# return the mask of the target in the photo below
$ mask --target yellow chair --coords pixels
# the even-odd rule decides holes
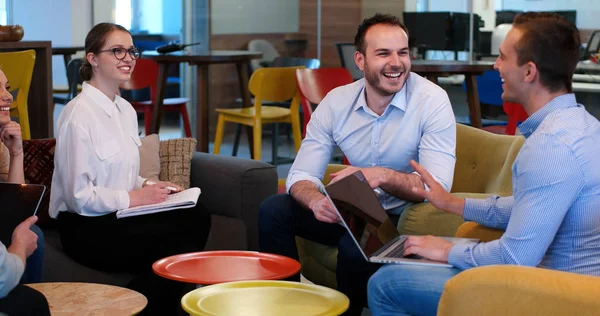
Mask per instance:
[[[465,315],[582,315],[597,315],[600,308],[600,302],[597,298],[600,294],[600,277],[570,273],[548,269],[507,265],[494,265],[473,268],[459,274],[448,281],[445,286],[438,309],[438,316]],[[465,238],[478,238],[482,241],[486,242],[499,239],[505,231],[490,228],[473,222],[466,222],[458,228],[455,236]]]
[[[295,74],[296,70],[305,67],[287,67],[277,68],[260,68],[253,73],[249,83],[249,90],[254,96],[254,107],[235,109],[225,109],[219,108],[215,110],[219,113],[213,154],[219,154],[223,138],[225,122],[232,122],[253,127],[254,160],[261,160],[262,128],[262,124],[277,123],[291,123],[296,152],[300,149],[301,137],[299,111],[300,99],[298,94]],[[292,99],[290,108],[274,106],[267,106],[261,105],[265,102],[282,102]]]
[[[565,272],[541,268],[506,265],[493,265],[469,269],[451,278],[445,285],[437,311],[437,316],[452,316],[456,315],[465,316],[485,315],[489,316],[512,315],[541,315],[548,316],[571,315],[598,315],[600,308],[600,277]]]
[[[27,100],[33,73],[36,55],[34,50],[27,50],[23,51],[0,53],[0,67],[8,79],[10,86],[13,91],[18,89],[18,93],[14,101],[10,107],[10,115],[17,118],[21,127],[23,140],[27,140],[31,139]]]

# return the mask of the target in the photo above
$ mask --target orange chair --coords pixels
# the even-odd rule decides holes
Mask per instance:
[[[345,68],[322,68],[318,69],[300,69],[296,71],[296,76],[302,107],[304,113],[303,120],[303,132],[302,137],[306,137],[306,128],[311,116],[313,112],[313,108],[312,104],[318,105],[330,91],[337,87],[351,83],[354,81],[350,72]],[[343,164],[348,165],[350,164],[344,155]]]
[[[303,122],[303,138],[305,137],[306,127],[309,121],[313,111],[312,104],[318,105],[330,91],[337,87],[348,84],[353,82],[352,76],[348,70],[344,68],[322,68],[318,69],[298,69],[296,72],[296,78],[301,101],[301,105],[304,113]]]
[[[144,118],[145,134],[149,136],[150,130],[152,106],[155,99],[157,89],[156,84],[158,76],[159,68],[158,64],[151,60],[141,58],[136,60],[136,65],[129,81],[121,85],[121,89],[128,90],[136,90],[150,87],[151,100],[145,101],[132,101],[131,103],[137,112],[144,113]],[[192,137],[186,103],[190,101],[188,98],[165,98],[163,101],[163,111],[172,112],[179,112],[182,117],[186,137]]]
[[[515,135],[518,123],[523,121],[527,119],[528,115],[525,111],[522,105],[515,103],[507,102],[503,102],[503,108],[504,112],[508,115],[508,120],[507,125],[498,125],[486,126],[481,129],[497,134]]]

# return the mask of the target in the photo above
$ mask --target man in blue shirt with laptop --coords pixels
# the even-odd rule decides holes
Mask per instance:
[[[379,193],[379,202],[396,222],[404,208],[411,202],[422,202],[423,198],[410,191],[413,186],[423,187],[422,180],[409,164],[410,160],[416,160],[431,171],[432,176],[446,190],[450,189],[454,172],[456,136],[455,118],[446,92],[438,86],[410,71],[411,66],[408,43],[408,30],[395,16],[378,14],[362,22],[355,37],[355,62],[366,77],[351,84],[333,89],[319,105],[311,117],[305,138],[287,178],[286,186],[288,194],[271,196],[261,204],[259,218],[259,237],[261,251],[279,254],[298,259],[295,236],[339,248],[336,274],[338,289],[350,298],[349,315],[359,315],[366,302],[366,287],[369,276],[381,265],[366,262],[344,227],[338,224],[339,219],[333,206],[324,194],[324,187],[321,180],[335,147],[338,145],[352,166],[332,175],[333,182],[360,169],[371,187]]]
[[[485,226],[505,230],[501,238],[490,242],[453,244],[434,236],[410,236],[405,244],[405,255],[415,254],[430,259],[450,263],[455,268],[434,268],[414,266],[390,265],[381,268],[370,280],[368,286],[369,306],[373,315],[436,315],[438,303],[446,281],[463,270],[484,265],[506,264],[539,267],[577,273],[600,276],[600,167],[597,160],[600,155],[600,122],[576,102],[572,89],[572,77],[579,58],[580,35],[575,25],[559,16],[551,13],[529,12],[517,16],[501,47],[495,66],[503,79],[503,100],[522,104],[530,117],[518,127],[526,139],[513,165],[513,196],[505,197],[493,196],[485,200],[459,198],[450,194],[429,175],[428,168],[412,162],[412,166],[421,176],[428,190],[416,185],[412,192],[426,199],[439,208]]]

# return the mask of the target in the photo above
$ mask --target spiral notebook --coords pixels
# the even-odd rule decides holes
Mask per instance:
[[[117,218],[121,218],[149,214],[166,211],[185,208],[191,208],[195,206],[201,192],[200,188],[194,187],[177,193],[173,193],[168,195],[165,201],[159,203],[147,205],[138,206],[121,210],[116,213]]]

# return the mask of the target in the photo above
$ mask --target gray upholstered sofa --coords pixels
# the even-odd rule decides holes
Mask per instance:
[[[276,193],[277,189],[277,176],[276,169],[272,166],[263,162],[233,157],[215,155],[196,152],[192,158],[191,186],[199,186],[202,190],[199,201],[204,204],[212,215],[212,226],[206,248],[208,250],[258,250],[258,243],[257,216],[259,204],[267,197]],[[42,228],[45,235],[45,243],[44,282],[66,281],[71,282],[89,282],[119,285],[124,285],[131,279],[132,275],[110,273],[94,270],[79,264],[70,258],[63,252],[58,231],[55,225],[49,224]]]

